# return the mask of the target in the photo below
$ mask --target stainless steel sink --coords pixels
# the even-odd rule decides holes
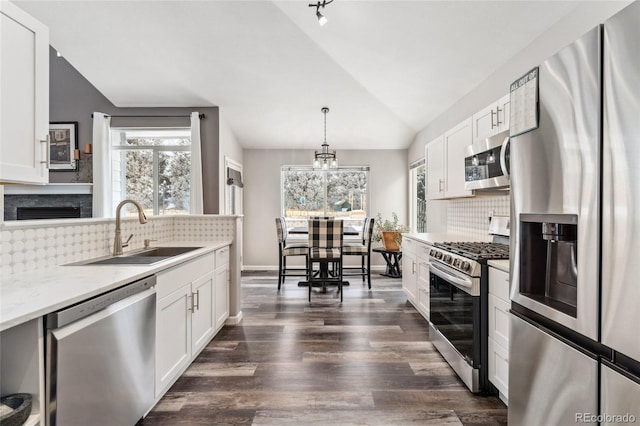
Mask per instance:
[[[68,266],[93,265],[149,265],[160,262],[179,255],[201,248],[202,247],[157,247],[133,252],[117,256],[95,259],[68,264]]]

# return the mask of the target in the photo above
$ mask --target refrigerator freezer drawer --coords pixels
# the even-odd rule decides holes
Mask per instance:
[[[511,318],[509,358],[509,398],[508,417],[510,426],[552,425],[575,424],[577,413],[597,413],[597,387],[598,365],[597,361],[512,314]]]
[[[609,425],[625,423],[634,423],[640,420],[640,383],[637,383],[617,372],[603,364],[601,371],[601,395],[602,425]]]

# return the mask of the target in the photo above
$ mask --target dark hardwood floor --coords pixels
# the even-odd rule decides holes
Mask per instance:
[[[242,280],[244,321],[238,326],[225,326],[140,425],[329,425],[395,425],[418,424],[445,425],[506,425],[507,409],[497,397],[482,397],[471,394],[429,341],[428,327],[419,313],[407,302],[401,287],[401,280],[372,276],[372,291],[356,277],[352,277],[350,286],[344,288],[344,302],[340,303],[335,287],[325,294],[315,290],[309,304],[306,288],[298,288],[296,278],[288,278],[278,294],[276,273],[244,273]]]

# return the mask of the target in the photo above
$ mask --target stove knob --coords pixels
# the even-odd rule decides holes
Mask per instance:
[[[471,265],[467,261],[463,261],[460,266],[461,270],[466,272],[467,271],[469,270]]]
[[[435,254],[436,259],[442,259],[443,255],[442,252],[436,252],[436,256]]]
[[[445,255],[443,260],[444,260],[445,263],[451,264],[452,260],[452,259],[451,255],[447,255],[449,254]]]
[[[429,256],[434,256],[436,252],[434,249],[431,249],[429,253],[431,255]]]
[[[454,259],[453,266],[457,268],[461,267],[460,266],[460,262],[461,263],[460,259]]]

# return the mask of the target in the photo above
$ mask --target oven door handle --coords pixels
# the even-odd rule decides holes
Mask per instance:
[[[471,279],[463,278],[453,274],[436,264],[430,264],[429,267],[430,272],[452,284],[461,290],[469,293],[473,287],[473,283]]]

